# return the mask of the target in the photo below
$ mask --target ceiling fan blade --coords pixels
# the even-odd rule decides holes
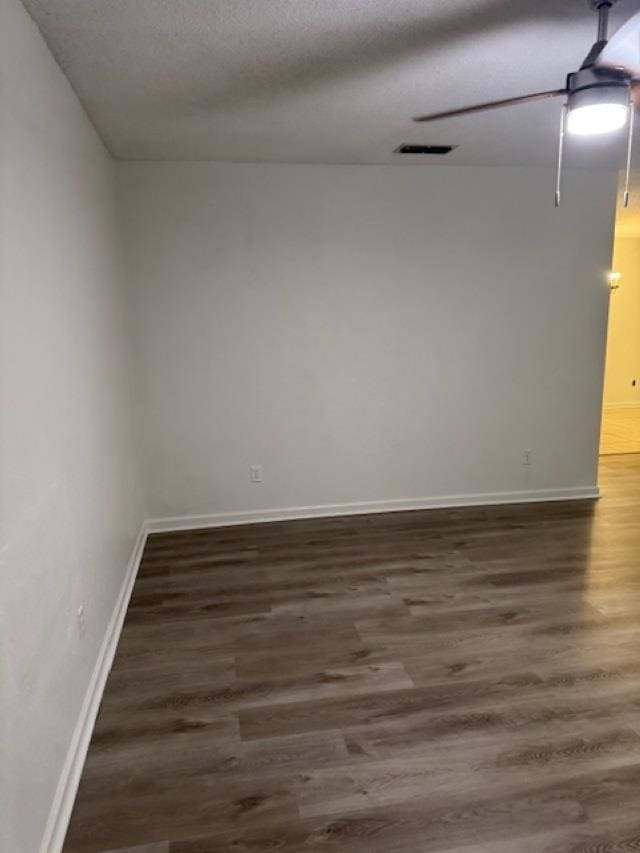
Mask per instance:
[[[634,77],[640,76],[640,12],[636,12],[628,21],[619,28],[605,45],[595,61],[596,68],[622,68]]]
[[[475,113],[488,110],[522,104],[551,98],[566,94],[567,90],[565,88],[529,94],[522,96],[477,104],[462,108],[416,117],[412,120],[416,122],[427,122]]]

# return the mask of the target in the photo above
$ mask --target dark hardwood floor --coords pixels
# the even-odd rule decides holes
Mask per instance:
[[[640,849],[640,455],[602,459],[602,501],[405,513],[292,522],[156,535],[149,539],[86,763],[65,846],[67,853],[131,849],[146,853],[211,853],[221,851],[278,851],[282,853],[421,853],[456,850],[466,853],[610,853]]]

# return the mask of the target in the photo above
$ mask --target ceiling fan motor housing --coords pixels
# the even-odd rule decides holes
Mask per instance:
[[[618,104],[626,107],[629,103],[630,77],[624,71],[616,69],[603,69],[591,67],[584,67],[579,70],[568,75],[567,80],[568,99],[567,103],[570,110],[599,103]]]

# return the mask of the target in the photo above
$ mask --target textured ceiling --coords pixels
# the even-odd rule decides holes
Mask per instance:
[[[595,36],[595,18],[587,0],[23,0],[113,155],[125,159],[364,163],[398,162],[393,150],[403,142],[451,143],[459,146],[445,161],[462,164],[550,164],[555,158],[559,101],[544,102],[428,125],[414,125],[412,115],[564,85],[565,73],[578,67]],[[622,140],[572,140],[567,155],[568,165],[614,165],[620,162]],[[620,0],[612,14],[612,30],[640,7],[640,0]]]

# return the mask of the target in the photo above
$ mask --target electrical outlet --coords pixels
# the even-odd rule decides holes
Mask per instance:
[[[252,465],[249,469],[249,479],[251,483],[262,483],[263,479],[262,465]]]
[[[523,452],[522,464],[525,466],[532,466],[532,451],[529,449],[525,449]]]
[[[78,631],[80,636],[84,636],[85,630],[85,618],[84,605],[80,605],[77,611],[77,621]]]

